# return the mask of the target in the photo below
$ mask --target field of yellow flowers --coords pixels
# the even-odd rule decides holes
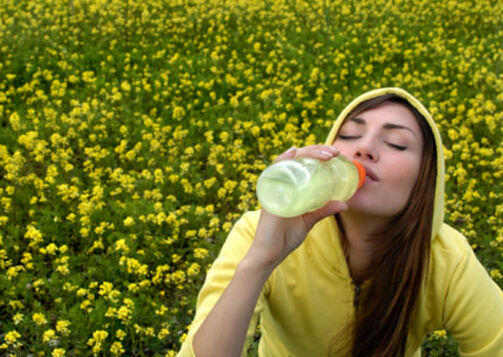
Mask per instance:
[[[208,268],[235,220],[245,211],[258,208],[254,190],[257,176],[277,154],[290,147],[322,142],[333,120],[348,102],[363,91],[382,86],[402,86],[422,100],[438,121],[445,143],[447,163],[447,221],[465,233],[493,278],[503,287],[503,132],[503,3],[499,0],[440,1],[432,0],[63,0],[4,0],[0,6],[0,356],[175,356],[194,313],[195,298]],[[455,356],[455,345],[440,331],[425,342],[424,356]]]

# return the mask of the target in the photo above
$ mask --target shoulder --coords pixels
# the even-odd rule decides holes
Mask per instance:
[[[456,280],[455,276],[459,273],[463,271],[467,260],[476,259],[466,237],[454,228],[444,223],[437,234],[432,240],[428,270],[427,294],[430,295],[430,302],[435,300],[437,304],[445,301],[450,290],[450,285]]]
[[[430,269],[429,295],[424,300],[425,315],[430,317],[430,321],[437,321],[436,329],[444,328],[450,331],[459,344],[461,350],[468,352],[480,351],[480,355],[474,352],[473,356],[495,356],[494,351],[501,351],[503,344],[503,332],[502,328],[503,314],[503,294],[500,288],[490,277],[486,269],[477,258],[467,239],[458,231],[444,224],[439,232],[432,242]]]
[[[476,290],[485,291],[492,290],[496,285],[490,277],[486,269],[476,256],[466,237],[453,228],[444,223],[437,235],[432,241],[428,279],[428,286],[440,301],[445,301],[455,298],[459,294],[469,295],[466,291]]]
[[[429,326],[428,331],[445,328],[446,322],[450,317],[453,311],[458,311],[461,304],[460,299],[468,299],[471,291],[476,283],[481,285],[478,292],[491,290],[493,284],[484,268],[475,255],[466,237],[454,228],[444,223],[436,236],[432,239],[426,286],[420,305],[419,316]]]
[[[478,261],[466,237],[460,232],[454,228],[444,223],[435,237],[432,239],[428,272],[429,286],[434,288],[437,293],[446,294],[450,284],[453,283],[453,277],[457,274],[462,273],[466,270],[467,263],[474,263],[477,265],[481,265]]]
[[[437,234],[432,240],[431,249],[430,264],[441,264],[445,267],[449,266],[454,268],[472,250],[466,237],[456,229],[444,223]]]

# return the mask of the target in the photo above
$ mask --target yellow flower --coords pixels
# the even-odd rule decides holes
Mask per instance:
[[[9,118],[9,121],[14,131],[16,131],[16,132],[20,130],[20,120],[19,116],[17,112],[15,112],[11,114]]]
[[[128,217],[123,221],[125,222],[123,222],[126,227],[130,227],[134,225],[135,223],[134,219],[132,217]]]
[[[112,291],[113,287],[113,284],[109,282],[104,282],[100,285],[99,290],[99,294],[103,296],[108,294]]]
[[[51,356],[54,357],[64,357],[66,352],[64,349],[60,348],[55,348],[57,349],[54,349]]]
[[[68,81],[73,84],[77,83],[79,82],[79,78],[73,74],[72,74],[68,77]]]
[[[68,328],[71,324],[70,321],[66,320],[58,320],[56,324],[56,330],[60,333],[65,336],[70,334],[70,329]]]
[[[27,231],[24,236],[26,238],[30,240],[29,246],[33,246],[38,244],[38,243],[42,242],[43,238],[42,237],[42,233],[36,228],[32,225],[28,225],[27,230]]]
[[[121,89],[126,92],[129,92],[131,89],[131,85],[127,82],[129,81],[125,81],[121,83]]]
[[[102,343],[105,341],[108,336],[108,332],[102,330],[98,330],[94,332],[93,333],[93,337],[89,339],[87,343],[89,346],[93,346],[93,353],[97,353],[101,351]]]
[[[54,243],[50,243],[45,249],[46,252],[51,255],[55,255],[58,250],[58,248]]]
[[[20,271],[24,271],[25,270],[24,266],[18,265],[16,266],[10,267],[7,271],[7,275],[9,280],[10,280],[18,275]]]
[[[25,266],[28,265],[33,258],[31,254],[27,252],[24,252],[23,254],[23,258],[21,260],[21,264],[22,262]]]
[[[13,318],[14,324],[17,325],[21,322],[23,321],[24,315],[20,313],[18,313],[13,316]]]
[[[9,302],[9,306],[13,309],[15,309],[20,310],[24,308],[24,304],[21,301],[17,300],[10,300]]]
[[[443,339],[447,338],[447,334],[445,330],[436,330],[438,331],[434,331],[433,334],[434,338],[438,339],[440,339],[438,338]]]
[[[92,71],[86,71],[82,73],[82,80],[87,83],[93,83],[97,80],[96,79],[94,76],[94,72]]]
[[[195,248],[194,251],[194,257],[199,259],[203,259],[207,257],[208,255],[209,254],[207,249],[201,248]]]
[[[89,308],[91,304],[91,301],[87,300],[85,300],[80,304],[80,308],[84,310]]]
[[[228,222],[227,222],[223,224],[222,229],[225,232],[229,232],[232,227],[232,223]]]
[[[110,350],[110,351],[114,356],[118,356],[122,355],[125,351],[121,343],[122,342],[114,342],[111,347]]]
[[[175,106],[173,110],[173,118],[179,120],[185,116],[185,112],[186,113],[184,108],[179,106]]]
[[[187,271],[187,275],[190,276],[195,276],[199,274],[200,272],[200,265],[196,263],[192,263],[189,267]]]
[[[213,177],[211,177],[211,178],[204,181],[204,186],[208,189],[212,187],[217,181],[217,178]]]
[[[52,340],[56,337],[56,333],[55,332],[53,329],[48,329],[50,330],[46,330],[43,334],[43,342],[47,342],[46,343]]]
[[[68,263],[69,257],[67,256],[63,256],[63,257],[56,259],[55,262],[57,264],[56,271],[57,271],[63,275],[67,275],[71,272],[70,271],[68,267]]]
[[[164,316],[169,310],[166,306],[162,305],[161,306],[161,307],[155,311],[155,314],[160,316]]]
[[[130,320],[131,318],[132,310],[125,306],[121,306],[117,312],[117,317],[124,322],[126,322]]]
[[[490,271],[490,274],[493,279],[498,280],[503,279],[503,275],[501,274],[500,270],[496,269],[494,269]]]
[[[157,337],[162,340],[169,336],[170,334],[170,333],[169,329],[165,328],[164,328],[159,331],[161,332],[159,332]]]
[[[14,344],[21,336],[16,330],[12,330],[14,331],[10,331],[5,334],[4,339],[7,344],[10,345]]]
[[[126,253],[129,252],[129,247],[128,247],[125,239],[119,239],[119,240],[115,242],[116,247],[115,248],[116,251],[122,251]]]
[[[118,329],[116,332],[116,338],[120,339],[118,340],[123,340],[126,335],[127,335],[122,329]]]
[[[32,316],[32,320],[39,326],[47,323],[47,321],[44,314],[40,313],[34,313]]]

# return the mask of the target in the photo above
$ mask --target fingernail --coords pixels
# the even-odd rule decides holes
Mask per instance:
[[[319,153],[323,156],[327,158],[331,158],[334,154],[332,152],[326,151],[322,151]]]
[[[290,148],[284,153],[287,155],[291,154],[291,153],[295,152],[296,148],[295,146],[294,146]]]

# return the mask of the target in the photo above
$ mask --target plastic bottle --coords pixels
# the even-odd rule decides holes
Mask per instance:
[[[311,158],[299,158],[279,161],[265,169],[259,177],[257,184],[257,196],[264,209],[269,212],[282,217],[293,217],[322,208],[329,200],[347,201],[365,181],[365,170],[360,163],[350,160],[343,156],[338,156],[327,161],[323,161]]]

